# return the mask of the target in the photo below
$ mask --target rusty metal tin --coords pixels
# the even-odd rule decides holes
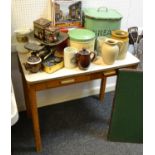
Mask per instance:
[[[39,39],[44,41],[45,37],[45,28],[49,26],[51,23],[49,20],[42,18],[39,19],[33,22],[34,26],[34,36]]]
[[[49,26],[50,27],[46,27],[45,30],[45,41],[49,43],[52,43],[58,41],[59,34],[60,32],[58,28]]]

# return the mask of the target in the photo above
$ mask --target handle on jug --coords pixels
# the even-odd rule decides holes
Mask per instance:
[[[94,52],[90,52],[90,55],[91,63],[96,57],[96,53]],[[93,56],[92,58],[91,56],[92,54]]]
[[[123,42],[122,41],[118,41],[117,44],[119,48],[119,51],[121,51],[123,46]]]

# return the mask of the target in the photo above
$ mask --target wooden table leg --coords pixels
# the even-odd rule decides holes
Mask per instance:
[[[100,91],[99,97],[100,101],[103,101],[105,92],[106,84],[107,77],[103,77],[101,80]]]
[[[24,76],[22,75],[23,86],[24,92],[25,103],[26,107],[27,115],[30,119],[31,116],[31,111],[30,107],[29,102],[28,90],[26,82]]]
[[[25,78],[23,74],[24,74],[22,70],[22,69],[19,58],[18,59],[18,63],[20,74],[21,72],[23,86],[24,94],[25,103],[26,107],[27,115],[30,119],[31,115],[31,110],[29,106],[29,102],[28,91],[27,84]]]
[[[100,92],[100,96],[99,97],[100,101],[103,101],[106,87],[106,82],[108,77],[114,76],[118,74],[117,73],[116,70],[112,70],[104,72],[104,74],[101,81]]]
[[[41,145],[41,141],[40,130],[39,121],[38,112],[36,98],[36,93],[35,89],[31,88],[28,89],[30,90],[28,90],[30,102],[29,101],[30,105],[32,118],[33,125],[33,129],[35,141],[36,149],[37,152],[41,151],[42,146]]]

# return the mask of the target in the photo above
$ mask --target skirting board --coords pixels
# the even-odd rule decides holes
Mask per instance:
[[[82,91],[73,91],[72,93],[68,93],[68,94],[63,96],[62,94],[60,97],[57,97],[53,94],[50,94],[46,95],[46,98],[45,95],[37,95],[38,99],[38,107],[42,107],[48,105],[56,104],[71,100],[73,100],[89,96],[94,95],[98,95],[100,90],[100,87],[94,87],[91,89],[85,89],[85,90],[81,92]],[[109,83],[111,84],[107,84],[105,92],[107,92],[114,91],[115,89],[115,83]],[[56,97],[50,97],[51,95],[55,96]],[[49,97],[47,96],[50,95]]]

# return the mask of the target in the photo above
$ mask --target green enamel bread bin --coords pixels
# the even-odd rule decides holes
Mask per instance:
[[[120,13],[113,9],[109,9],[105,7],[101,7],[97,9],[92,8],[86,9],[84,11],[84,27],[87,29],[91,30],[95,32],[96,36],[111,36],[111,32],[112,30],[116,30],[120,29],[122,16]]]

